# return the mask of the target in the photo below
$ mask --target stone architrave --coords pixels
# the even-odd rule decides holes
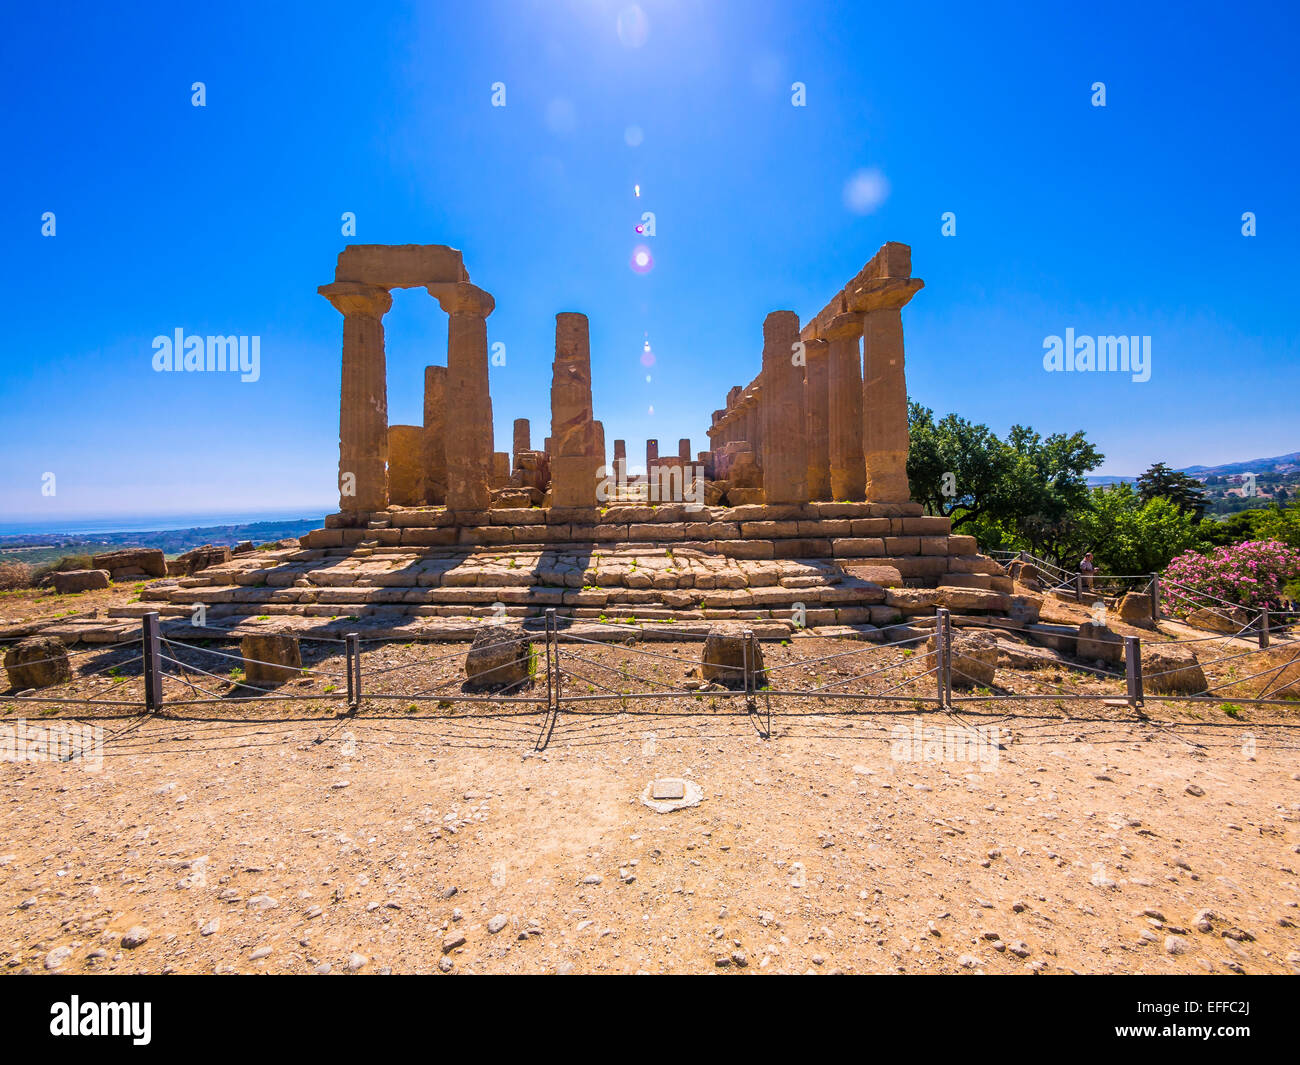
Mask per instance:
[[[829,341],[828,364],[828,444],[831,490],[833,500],[854,502],[865,500],[866,476],[862,442],[863,417],[862,413],[863,395],[859,341],[862,334],[862,315],[846,312],[833,318],[826,328],[825,335]]]
[[[444,366],[428,366],[425,371],[424,414],[424,501],[431,506],[445,504],[447,484],[446,459],[444,442],[446,427],[446,393],[447,371]]]
[[[828,355],[829,343],[824,340],[805,341],[805,374],[804,393],[807,428],[807,463],[808,497],[810,501],[828,501],[832,499],[829,460],[829,428]]]
[[[424,430],[422,426],[404,425],[389,426],[388,438],[388,479],[390,504],[407,507],[417,507],[425,501],[424,471]]]
[[[385,287],[352,281],[337,281],[318,289],[344,317],[340,419],[340,445],[339,478],[341,511],[366,512],[383,511],[388,505],[387,467],[388,455],[388,430],[386,368],[382,317],[391,307],[391,295]]]
[[[597,484],[593,474],[596,439],[592,407],[589,332],[587,316],[579,313],[565,312],[556,315],[556,347],[551,394],[552,418],[551,445],[551,468],[552,474],[551,505],[557,507],[589,507],[595,505]]]
[[[493,445],[486,319],[495,306],[492,295],[470,283],[428,285],[429,291],[449,315],[447,372],[445,449],[447,468],[447,507],[452,510],[480,510],[489,508]]]
[[[867,482],[866,497],[872,501],[894,503],[911,501],[906,469],[909,446],[908,411],[901,309],[924,284],[917,278],[890,278],[871,283],[857,293],[857,301],[868,308],[863,317],[863,450]]]
[[[806,419],[804,413],[804,367],[795,362],[795,347],[799,340],[799,323],[797,315],[790,311],[775,311],[766,316],[763,327],[762,396],[761,415],[763,419],[761,460],[765,501],[770,504],[802,503],[808,500]]]

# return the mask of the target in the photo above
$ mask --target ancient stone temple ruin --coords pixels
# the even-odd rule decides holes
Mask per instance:
[[[470,281],[460,251],[440,245],[352,245],[339,254],[334,280],[318,290],[343,315],[338,512],[293,548],[234,559],[148,592],[138,608],[186,616],[202,602],[209,626],[226,631],[247,627],[253,618],[300,634],[357,630],[421,639],[467,639],[486,616],[538,619],[545,610],[594,637],[696,638],[718,621],[738,621],[766,636],[846,627],[868,639],[882,627],[945,606],[969,615],[1008,613],[1011,583],[968,537],[951,535],[949,521],[910,501],[906,473],[908,442],[902,309],[924,283],[912,277],[908,246],[887,244],[802,328],[794,311],[776,309],[762,322],[760,368],[749,385],[732,388],[708,428],[709,449],[692,455],[690,439],[680,439],[676,454],[660,455],[658,441],[646,441],[644,474],[628,475],[626,441],[615,438],[610,462],[603,423],[594,416],[588,318],[579,312],[557,313],[550,379],[551,425],[541,447],[535,447],[528,420],[516,419],[509,451],[494,451],[487,323],[495,299]],[[383,321],[394,288],[424,287],[449,316],[446,363],[425,370],[423,426],[388,425]]]

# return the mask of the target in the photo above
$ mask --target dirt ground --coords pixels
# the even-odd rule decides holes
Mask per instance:
[[[763,647],[774,691],[824,688],[823,700],[760,694],[751,713],[742,697],[683,689],[699,682],[699,643],[563,644],[565,702],[554,720],[545,715],[545,682],[516,693],[523,701],[445,702],[461,692],[464,646],[378,643],[364,650],[366,698],[358,715],[345,716],[342,648],[304,643],[305,674],[279,690],[293,702],[260,701],[239,684],[237,644],[170,645],[165,715],[141,717],[135,708],[2,702],[0,728],[85,723],[103,730],[102,762],[0,761],[0,972],[363,973],[402,972],[907,972],[1300,972],[1300,740],[1294,708],[1148,702],[1144,720],[1127,707],[1065,695],[1122,695],[1123,681],[1061,666],[998,671],[997,690],[1025,698],[961,703],[955,713],[936,711],[924,648],[803,637]],[[77,681],[59,690],[74,697],[139,699],[138,645],[74,654]],[[641,800],[651,779],[685,778],[703,792],[698,805],[658,814]],[[875,702],[838,698],[841,690],[891,696]],[[617,699],[632,690],[663,691],[651,699]]]

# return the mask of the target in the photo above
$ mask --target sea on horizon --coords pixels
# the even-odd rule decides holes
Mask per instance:
[[[323,507],[257,512],[207,513],[132,516],[112,515],[95,517],[34,519],[21,521],[0,521],[0,536],[64,535],[69,536],[86,536],[100,534],[177,530],[270,522],[310,521],[322,524],[328,508]]]

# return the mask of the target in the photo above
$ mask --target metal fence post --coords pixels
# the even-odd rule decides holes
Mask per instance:
[[[753,636],[752,630],[745,629],[742,636],[742,666],[744,687],[747,709],[754,705],[750,655],[750,647]]]
[[[160,651],[160,636],[159,613],[149,611],[142,618],[143,669],[145,709],[147,713],[154,713],[161,709],[163,700],[162,683],[162,667]]]
[[[558,641],[556,631],[556,613],[554,608],[547,608],[545,615],[547,691],[547,712],[558,706],[559,679],[558,674]],[[552,657],[553,653],[556,659],[553,673]]]
[[[1151,599],[1151,610],[1153,622],[1159,620],[1160,614],[1160,598],[1159,577],[1159,573],[1151,573],[1150,593]]]
[[[361,698],[361,666],[359,640],[359,634],[353,633],[345,635],[345,649],[346,661],[348,714],[354,714],[359,710]]]
[[[1258,645],[1261,649],[1269,647],[1270,635],[1270,617],[1268,608],[1264,607],[1261,613],[1260,620],[1260,626],[1258,636]]]
[[[950,705],[951,662],[950,649],[949,612],[947,608],[939,608],[936,614],[935,645],[938,699],[941,707]]]
[[[1125,636],[1125,650],[1127,697],[1130,706],[1135,709],[1142,704],[1144,700],[1140,642],[1140,638],[1135,636]]]

